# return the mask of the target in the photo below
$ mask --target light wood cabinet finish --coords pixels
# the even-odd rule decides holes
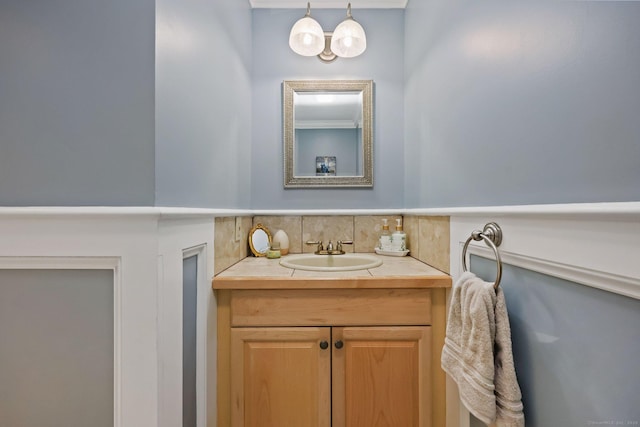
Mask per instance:
[[[430,396],[430,326],[408,327],[361,327],[231,328],[231,363],[232,427],[332,427],[384,426],[425,427],[431,425]]]
[[[319,348],[319,342],[331,343],[330,327],[317,328],[231,328],[231,347],[232,361],[231,365],[232,427],[330,427],[331,401],[331,383],[329,374],[331,367],[331,350]]]
[[[431,335],[429,326],[402,327],[360,327],[332,328],[332,338],[334,343],[332,365],[332,411],[333,427],[381,426],[425,427],[431,425],[431,380],[430,357]],[[342,348],[336,348],[335,342],[342,342]]]
[[[430,292],[423,289],[328,289],[312,289],[310,290],[237,290],[233,292],[231,302],[232,326],[291,326],[293,321],[295,326],[340,325],[426,325],[431,323],[431,309]]]
[[[446,315],[446,291],[451,285],[450,277],[425,265],[425,276],[416,275],[415,260],[407,260],[407,265],[413,265],[412,274],[405,282],[400,275],[370,277],[280,278],[261,273],[257,268],[237,268],[251,275],[226,274],[213,280],[217,304],[217,389],[218,407],[217,426],[222,427],[330,427],[388,426],[393,427],[445,427],[445,375],[440,366],[440,354],[444,342]],[[324,340],[328,344],[325,350],[320,345]],[[252,259],[247,266],[261,262]],[[341,341],[341,348],[336,348],[335,341]]]

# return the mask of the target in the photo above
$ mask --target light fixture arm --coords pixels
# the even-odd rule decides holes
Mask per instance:
[[[316,56],[324,63],[330,63],[335,61],[339,57],[334,53],[332,52],[330,46],[331,42],[332,32],[324,32],[325,40],[325,47],[323,51]]]

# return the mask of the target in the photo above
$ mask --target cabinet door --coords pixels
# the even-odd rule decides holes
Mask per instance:
[[[430,386],[431,332],[428,326],[408,327],[355,327],[333,328],[333,397],[333,427],[427,427],[431,425],[431,393]]]
[[[329,427],[331,408],[330,396],[331,364],[331,332],[329,327],[301,327],[297,328],[231,328],[231,385],[232,407],[231,419],[233,427]],[[327,343],[327,349],[320,348],[323,341]]]

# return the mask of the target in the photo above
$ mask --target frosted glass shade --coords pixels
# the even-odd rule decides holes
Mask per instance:
[[[364,30],[362,26],[350,17],[339,24],[333,32],[331,40],[331,51],[340,57],[348,58],[355,57],[363,53],[366,48],[366,38]]]
[[[292,50],[298,54],[304,56],[315,56],[319,54],[324,50],[325,44],[325,40],[323,31],[319,23],[309,16],[307,15],[295,23],[291,30],[289,40],[289,44]]]

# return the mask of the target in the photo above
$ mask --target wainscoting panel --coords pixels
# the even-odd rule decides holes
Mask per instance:
[[[610,425],[640,425],[640,413],[637,408],[637,355],[640,350],[640,264],[637,259],[640,248],[640,214],[612,205],[593,210],[593,206],[586,206],[583,212],[578,204],[569,211],[546,212],[542,209],[528,213],[509,209],[492,208],[493,214],[465,212],[463,216],[451,216],[451,271],[455,283],[462,272],[462,247],[473,230],[481,230],[487,222],[497,222],[503,230],[503,241],[499,248],[504,262],[503,284],[511,321],[517,373],[522,385],[527,427]],[[484,243],[473,241],[468,249],[467,262],[471,271],[490,281],[494,280],[496,272],[495,255]],[[459,401],[455,384],[449,378],[447,394],[448,412],[447,427],[480,426]]]
[[[0,270],[109,270],[112,277],[113,335],[113,370],[112,423],[113,427],[156,427],[158,415],[157,397],[158,393],[157,314],[157,220],[155,216],[145,215],[122,216],[69,214],[35,215],[10,215],[0,216]],[[59,386],[64,389],[64,381]],[[56,425],[66,425],[63,421]]]
[[[159,222],[158,271],[158,306],[159,310],[158,329],[159,377],[160,402],[158,427],[184,426],[189,427],[205,427],[217,418],[215,384],[216,378],[216,305],[211,286],[214,265],[213,256],[214,218],[189,220],[179,219],[163,219]]]
[[[640,300],[517,267],[505,265],[501,286],[504,292],[509,312],[515,364],[522,392],[527,427],[619,425],[640,425],[640,407],[638,403],[640,371],[637,367],[640,350]],[[490,281],[496,273],[493,260],[472,256],[470,268],[480,277]]]
[[[207,374],[207,347],[209,340],[215,356],[215,334],[207,341],[207,331],[215,331],[215,304],[210,282],[213,272],[213,249],[214,216],[208,212],[161,213],[158,209],[62,208],[0,209],[0,426],[24,426],[173,427],[182,423],[182,325],[183,259],[197,259],[196,342],[195,364],[196,426],[205,427],[208,417],[216,419],[215,392],[207,394],[207,386],[215,390],[215,370]]]
[[[114,293],[113,270],[0,270],[0,426],[77,427],[112,427],[114,423]]]

